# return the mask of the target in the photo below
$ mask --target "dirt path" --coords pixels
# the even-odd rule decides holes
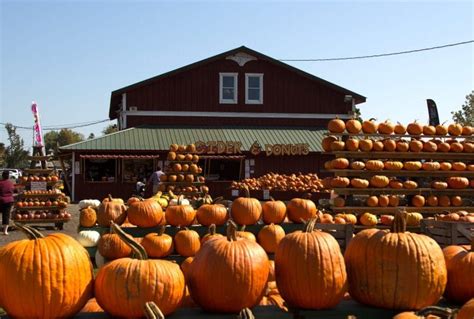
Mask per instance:
[[[53,228],[55,224],[45,224],[36,226],[34,227],[38,229],[44,234],[48,234],[56,232],[61,232],[69,235],[75,237],[77,233],[77,228],[79,224],[79,209],[77,204],[72,204],[68,206],[67,211],[71,213],[72,217],[70,221],[64,224],[64,229],[59,231]],[[24,234],[10,226],[9,230],[9,234],[7,237],[0,233],[0,246],[3,246],[11,242],[22,239],[26,238]]]

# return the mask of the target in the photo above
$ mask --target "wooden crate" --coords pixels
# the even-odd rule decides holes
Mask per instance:
[[[435,240],[442,247],[450,245],[469,245],[474,235],[474,223],[462,222],[458,222],[438,221],[430,219],[423,219],[421,222],[421,232],[427,235]]]

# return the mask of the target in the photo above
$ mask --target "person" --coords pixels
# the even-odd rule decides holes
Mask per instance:
[[[152,186],[152,195],[154,195],[158,192],[160,181],[161,176],[165,174],[162,170],[160,166],[157,166],[156,171],[152,173],[147,184]]]
[[[9,178],[9,171],[2,171],[2,180],[0,180],[0,210],[2,214],[2,218],[3,232],[4,235],[8,235],[8,229],[10,216],[10,212],[12,205],[14,201],[13,195],[14,191],[14,186],[13,182]]]

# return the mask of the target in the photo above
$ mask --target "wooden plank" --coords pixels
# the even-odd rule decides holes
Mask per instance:
[[[42,169],[36,168],[26,168],[28,169],[24,169],[24,173],[29,174],[51,174],[53,171],[53,169],[46,169],[40,168]]]
[[[416,153],[410,152],[364,152],[358,151],[354,152],[348,151],[337,151],[333,152],[328,152],[323,154],[333,155],[337,157],[355,158],[364,159],[390,159],[420,159],[435,160],[439,159],[444,160],[460,160],[458,161],[474,160],[474,153],[461,153],[423,152]]]
[[[474,177],[474,171],[423,171],[425,170],[414,171],[398,170],[400,171],[388,170],[380,170],[376,171],[368,170],[337,169],[331,169],[329,170],[324,170],[323,172],[336,174],[336,176],[356,176],[361,177],[378,175],[395,176],[400,176],[423,177],[446,177],[453,176]]]
[[[46,161],[50,160],[51,157],[49,156],[27,156],[27,160],[32,161]]]
[[[439,189],[427,188],[405,189],[381,188],[367,188],[363,189],[355,188],[334,188],[333,190],[335,194],[350,195],[364,195],[387,194],[412,195],[423,194],[436,194],[449,195],[470,196],[474,196],[474,188],[466,189]]]

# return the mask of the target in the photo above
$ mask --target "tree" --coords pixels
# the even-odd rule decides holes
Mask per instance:
[[[90,139],[94,139],[95,138],[95,134],[94,133],[90,133],[87,139],[90,140]]]
[[[58,132],[54,131],[49,132],[44,135],[45,149],[47,154],[53,153],[54,156],[57,156],[59,149],[59,147],[83,141],[85,137],[81,133],[75,132],[70,129],[62,129]]]
[[[118,130],[118,128],[116,124],[112,124],[108,125],[102,132],[104,136],[105,135],[119,131]]]
[[[24,142],[22,138],[16,133],[16,129],[11,123],[7,123],[5,126],[8,136],[8,140],[10,145],[5,148],[5,152],[4,161],[5,166],[11,168],[22,168],[27,166],[28,162],[27,157],[29,153],[28,151],[24,149]]]
[[[465,126],[474,126],[474,89],[470,94],[466,96],[466,100],[459,111],[451,112],[453,116],[453,119],[455,122]]]
[[[0,143],[0,167],[4,167],[5,163],[5,145],[4,143]]]

